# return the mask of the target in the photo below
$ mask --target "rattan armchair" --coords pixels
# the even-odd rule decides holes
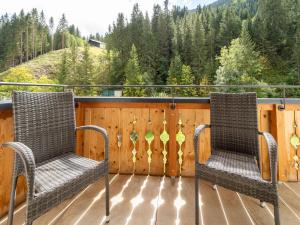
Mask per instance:
[[[218,185],[229,189],[258,199],[262,202],[268,202],[274,205],[274,217],[276,225],[280,225],[277,185],[277,145],[272,135],[266,132],[258,132],[257,109],[257,99],[255,93],[232,94],[212,93],[210,98],[211,114],[211,125],[201,125],[196,128],[194,138],[195,162],[195,191],[196,225],[199,225],[199,197],[198,192],[199,178],[210,182],[214,185]],[[268,147],[270,161],[271,181],[262,180],[260,166],[260,157],[259,150],[258,135],[262,135],[266,140]],[[199,139],[200,133],[206,128],[210,128],[211,136],[212,154],[205,164],[201,164],[198,159],[199,143]]]
[[[4,143],[2,147],[7,147],[15,151],[15,157],[12,181],[12,186],[8,218],[8,224],[11,225],[13,221],[14,202],[17,180],[20,174],[25,174],[27,182],[27,195],[26,225],[32,224],[35,219],[63,201],[78,193],[90,184],[98,180],[101,176],[105,176],[106,194],[106,215],[107,223],[109,220],[109,186],[108,175],[109,141],[107,133],[105,129],[95,126],[89,125],[76,128],[75,123],[74,98],[72,92],[60,93],[45,93],[13,92],[12,98],[14,122],[14,132],[15,142]],[[84,130],[89,129],[94,130],[103,136],[105,140],[105,159],[102,161],[96,161],[75,154],[76,132],[79,129]]]

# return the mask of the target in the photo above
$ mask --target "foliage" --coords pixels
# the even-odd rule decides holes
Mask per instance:
[[[21,67],[17,67],[9,69],[5,75],[0,79],[4,81],[5,82],[15,82],[22,83],[47,84],[55,84],[55,81],[49,79],[45,76],[43,75],[39,78],[35,78],[34,76],[28,68],[20,66]],[[54,87],[42,87],[22,86],[1,86],[0,89],[0,96],[5,97],[9,97],[11,93],[13,90],[24,91],[36,91],[40,92],[49,91],[54,91],[57,89]]]
[[[0,20],[0,71],[7,69],[30,60],[34,63],[39,56],[52,50],[66,48],[66,51],[61,51],[59,57],[55,57],[55,69],[50,69],[53,73],[48,73],[46,69],[37,71],[30,68],[36,79],[44,75],[61,83],[80,84],[94,84],[98,83],[121,84],[237,84],[300,84],[300,33],[299,0],[246,0],[240,1],[220,0],[213,4],[189,11],[186,7],[175,6],[169,10],[169,1],[165,0],[163,5],[154,5],[152,16],[142,12],[138,4],[134,5],[130,18],[126,19],[123,13],[119,13],[115,22],[110,27],[105,37],[98,33],[89,37],[94,39],[104,41],[107,47],[107,55],[94,56],[81,37],[79,29],[73,25],[69,25],[64,14],[55,26],[53,18],[46,23],[43,11],[39,12],[35,9],[26,14],[23,10],[18,14],[3,15]],[[185,96],[206,95],[208,91],[203,89],[197,91],[186,89],[185,92],[176,89],[176,94]],[[138,89],[131,91],[127,88],[124,94],[138,96],[149,94]],[[78,94],[97,94],[101,91],[90,89]],[[277,94],[267,90],[261,94],[268,96]],[[290,92],[292,96],[297,96],[297,92]]]
[[[142,74],[140,69],[138,57],[136,49],[134,45],[132,45],[132,48],[130,53],[130,57],[126,66],[125,71],[125,76],[126,78],[125,85],[141,85],[145,84],[143,74]],[[145,90],[142,88],[126,88],[124,91],[125,96],[142,96],[145,94]]]
[[[240,38],[232,40],[231,45],[227,47],[222,48],[220,57],[218,58],[220,65],[216,73],[216,84],[248,84],[257,84],[258,80],[263,79],[263,73],[265,69],[264,58],[260,56],[259,52],[257,52],[248,32],[247,28],[247,24],[246,20],[243,24],[243,29]]]
[[[182,85],[190,85],[194,84],[194,81],[195,79],[192,73],[191,67],[187,65],[183,65],[182,68],[182,73],[180,83]],[[180,90],[182,96],[189,97],[195,96],[196,94],[196,90],[193,88],[184,88]]]
[[[51,17],[48,25],[45,20],[45,15],[43,11],[39,12],[35,7],[30,12],[26,13],[22,9],[19,14],[14,13],[11,17],[6,13],[0,17],[0,72],[6,70],[11,67],[33,59],[52,50],[64,48],[70,46],[70,42],[74,39],[82,45],[84,41],[80,36],[78,28],[77,27],[78,32],[72,32],[72,29],[76,29],[74,25],[68,26],[64,13],[58,24],[56,31],[54,32],[54,19]]]
[[[175,85],[179,84],[181,78],[182,70],[182,63],[181,59],[179,55],[176,55],[172,61],[168,72],[168,79],[167,84],[171,85]]]
[[[180,57],[182,63],[191,67],[195,85],[204,81],[208,84],[220,83],[235,84],[255,84],[259,83],[274,84],[299,84],[299,42],[297,37],[299,9],[295,0],[256,0],[230,1],[226,0],[192,11],[176,6],[172,10],[168,10],[168,1],[164,1],[164,6],[154,5],[151,19],[140,11],[139,7],[136,3],[133,10],[131,19],[127,24],[123,14],[119,14],[117,21],[111,28],[105,38],[109,51],[113,51],[120,58],[112,60],[111,69],[115,78],[118,73],[120,79],[114,79],[115,83],[121,84],[125,83],[124,75],[125,67],[130,57],[130,49],[133,43],[137,51],[141,73],[147,72],[152,84],[180,84],[173,72],[174,57]]]

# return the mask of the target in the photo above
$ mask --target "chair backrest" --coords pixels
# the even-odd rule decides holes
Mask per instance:
[[[218,93],[211,93],[210,97],[211,113],[211,140],[213,152],[219,149],[236,152],[252,155],[257,157],[259,161],[258,129],[257,112],[257,102],[256,93],[240,93],[236,94]]]
[[[12,101],[13,105],[14,123],[14,129],[15,141],[24,143],[26,145],[32,150],[37,164],[43,162],[52,158],[68,152],[74,151],[75,145],[75,121],[74,100],[72,92],[58,93],[48,93],[20,92],[14,91]]]

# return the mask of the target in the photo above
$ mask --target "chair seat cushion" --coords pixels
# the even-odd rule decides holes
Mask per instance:
[[[255,180],[261,180],[261,176],[257,163],[256,159],[252,156],[247,154],[242,154],[237,152],[233,152],[222,150],[215,150],[210,157],[206,163],[206,166],[213,169],[222,171],[231,174],[246,177]]]
[[[52,159],[47,161],[40,165],[38,165],[35,171],[35,195],[42,194],[52,192],[58,189],[65,188],[71,189],[80,187],[81,182],[85,186],[90,181],[98,179],[105,169],[105,164],[103,160],[99,162],[94,160],[79,156],[73,153],[68,153]]]

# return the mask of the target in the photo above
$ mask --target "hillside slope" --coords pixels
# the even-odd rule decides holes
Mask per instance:
[[[64,49],[62,50],[58,50],[54,51],[41,55],[34,59],[22,64],[15,67],[16,68],[20,68],[20,67],[28,69],[30,73],[34,75],[37,79],[38,78],[44,75],[49,78],[52,79],[58,72],[62,57],[64,51],[68,51],[68,49]],[[103,49],[98,48],[94,47],[90,47],[90,51],[91,57],[94,61],[94,64],[103,55],[107,52]],[[1,78],[5,76],[9,71],[10,70],[8,70],[1,73],[0,74],[0,81],[2,80]],[[78,54],[82,54],[83,49],[81,46],[79,49],[80,53]]]
[[[217,7],[226,6],[234,4],[236,5],[243,4],[249,2],[254,2],[257,0],[218,0],[214,2],[209,5],[209,6],[213,7]]]

